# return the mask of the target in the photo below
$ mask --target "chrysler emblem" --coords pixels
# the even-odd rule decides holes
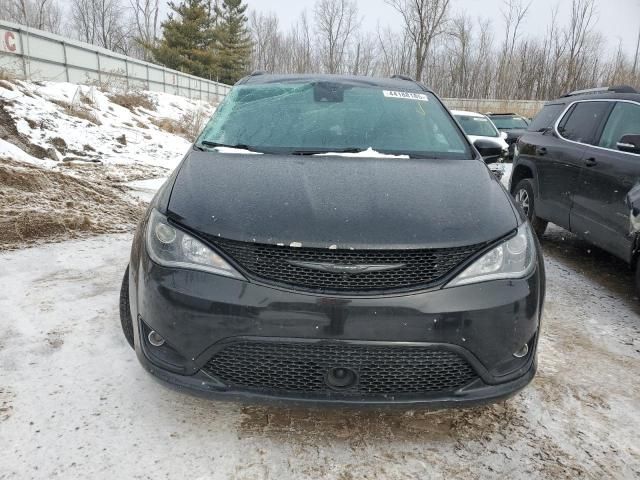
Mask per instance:
[[[324,263],[297,261],[287,261],[289,264],[300,267],[320,271],[334,273],[343,273],[352,274],[368,272],[373,272],[393,270],[401,268],[405,265],[403,264],[369,265],[370,264],[342,264]]]

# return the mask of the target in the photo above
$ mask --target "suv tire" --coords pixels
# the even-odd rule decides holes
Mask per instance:
[[[516,201],[529,220],[533,229],[538,237],[542,237],[547,227],[548,222],[536,216],[534,206],[534,187],[532,179],[526,178],[519,181],[514,190],[514,197]]]
[[[129,293],[129,267],[127,267],[122,283],[120,292],[119,307],[120,319],[123,332],[127,341],[132,348],[135,348],[134,343],[134,336],[133,325],[130,306]]]

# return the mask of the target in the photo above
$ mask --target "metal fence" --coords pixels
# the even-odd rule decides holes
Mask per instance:
[[[61,81],[83,84],[117,85],[130,89],[142,89],[165,92],[195,99],[205,100],[217,103],[229,92],[230,86],[159,66],[88,44],[72,40],[43,31],[25,27],[11,22],[0,21],[0,70],[5,70],[20,78],[36,81],[40,80]]]

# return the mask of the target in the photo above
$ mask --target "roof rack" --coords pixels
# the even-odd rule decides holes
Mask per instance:
[[[415,80],[409,76],[401,74],[395,74],[390,77],[393,79],[399,79],[407,81],[415,82]]]
[[[258,76],[268,74],[268,72],[261,70],[255,70],[248,75],[251,77]]]
[[[562,96],[567,97],[583,95],[603,93],[607,92],[614,93],[638,93],[633,87],[626,85],[619,85],[621,86],[605,87],[600,87],[573,91]]]
[[[486,115],[504,115],[515,116],[517,115],[516,113],[504,112],[506,113],[498,112],[487,112]]]

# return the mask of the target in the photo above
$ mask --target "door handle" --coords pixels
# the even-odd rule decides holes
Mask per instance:
[[[541,156],[543,156],[547,154],[547,148],[545,147],[540,147],[536,149],[536,153]]]
[[[584,163],[587,167],[591,167],[597,165],[597,160],[594,158],[587,158]]]

